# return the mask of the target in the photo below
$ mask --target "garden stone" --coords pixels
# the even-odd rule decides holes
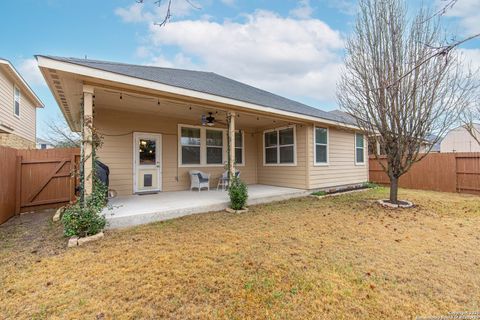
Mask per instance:
[[[76,247],[78,244],[78,237],[74,236],[75,237],[71,237],[68,242],[68,246],[69,248],[74,247]]]
[[[56,211],[55,215],[53,217],[53,222],[57,222],[60,221],[61,218],[65,209],[65,207],[63,206],[59,208]]]
[[[94,235],[86,237],[80,238],[78,240],[78,244],[79,246],[89,242],[98,240],[104,237],[104,233],[102,232],[101,232]]]

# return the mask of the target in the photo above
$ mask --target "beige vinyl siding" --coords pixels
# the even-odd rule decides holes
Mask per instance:
[[[212,180],[209,187],[215,188],[219,177],[225,170],[223,166],[215,167],[178,167],[178,124],[186,124],[199,125],[180,119],[170,119],[150,114],[131,113],[114,111],[107,109],[96,109],[94,124],[99,133],[104,135],[103,145],[98,152],[99,159],[110,167],[110,188],[116,190],[119,195],[133,194],[133,132],[162,133],[162,191],[171,191],[188,190],[190,186],[189,170],[200,170],[211,174]],[[245,165],[237,167],[241,172],[242,179],[248,184],[256,183],[256,139],[250,130],[245,129],[244,138]]]
[[[364,153],[365,165],[355,165],[355,131],[337,129],[332,127],[328,128],[328,165],[314,165],[314,135],[313,126],[308,129],[308,138],[309,170],[310,174],[309,181],[310,184],[309,189],[313,189],[334,187],[360,183],[368,181],[368,167],[367,142],[365,138]],[[318,126],[325,127],[323,125]]]
[[[296,165],[264,165],[264,155],[263,130],[257,133],[258,155],[257,175],[257,180],[259,184],[279,186],[304,189],[307,188],[306,177],[307,172],[306,143],[307,126],[301,125],[296,125],[296,135],[295,139],[296,145]]]
[[[450,130],[440,144],[440,152],[480,152],[480,145],[465,128],[461,127]],[[474,132],[478,139],[480,139],[480,125],[476,125]]]
[[[18,85],[21,94],[20,101],[20,117],[14,116],[14,81],[9,77],[0,68],[0,122],[3,123],[9,127],[13,128],[13,134],[17,135],[30,141],[35,142],[36,136],[36,109],[23,90],[22,91]]]

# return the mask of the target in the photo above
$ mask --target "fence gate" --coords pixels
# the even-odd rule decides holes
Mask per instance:
[[[480,153],[460,153],[456,155],[456,186],[457,192],[471,193],[480,195]]]
[[[55,208],[74,200],[77,181],[76,169],[78,165],[79,157],[79,151],[76,147],[71,149],[28,150],[18,150],[16,160],[16,172],[17,176],[16,191],[16,199],[15,212],[17,213],[30,211],[47,208]]]

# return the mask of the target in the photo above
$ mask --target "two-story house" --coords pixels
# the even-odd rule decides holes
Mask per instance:
[[[8,60],[0,58],[0,145],[7,146],[19,149],[32,148],[36,148],[36,109],[44,106],[42,102],[18,72]]]

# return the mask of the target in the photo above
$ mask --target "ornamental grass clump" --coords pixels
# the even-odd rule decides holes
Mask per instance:
[[[248,197],[248,189],[245,183],[240,180],[240,179],[236,177],[234,178],[233,178],[228,190],[230,199],[230,207],[235,210],[241,210],[245,208]]]

